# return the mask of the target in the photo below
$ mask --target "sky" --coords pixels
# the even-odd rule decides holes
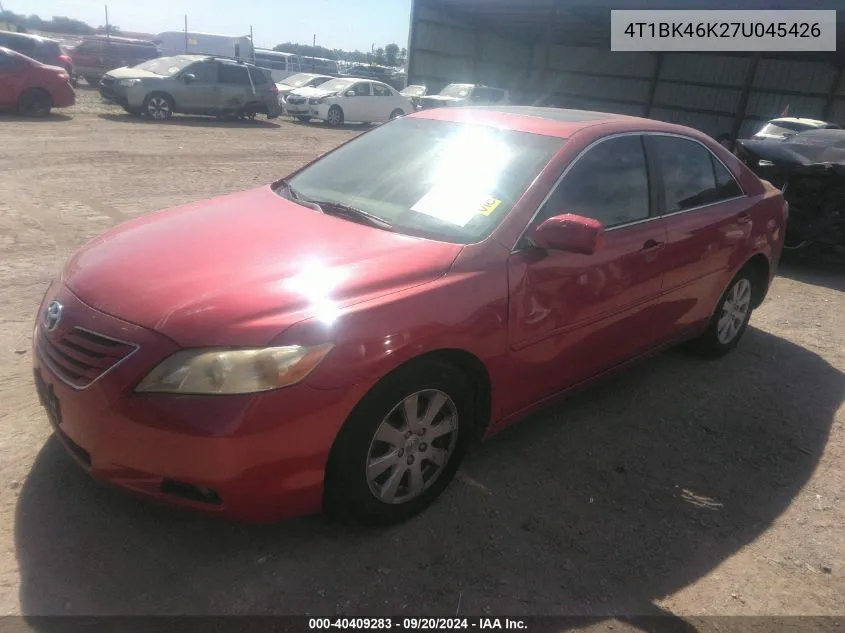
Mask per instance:
[[[269,48],[281,42],[312,43],[313,35],[317,36],[317,44],[330,48],[369,50],[374,43],[377,49],[393,42],[403,48],[407,46],[411,0],[144,0],[108,0],[109,22],[125,30],[155,34],[164,31],[183,30],[184,16],[188,14],[188,30],[193,31],[231,35],[248,35],[252,25],[256,47]],[[95,26],[104,25],[104,0],[0,0],[6,10],[24,14],[36,14],[45,19],[60,15],[81,20]]]

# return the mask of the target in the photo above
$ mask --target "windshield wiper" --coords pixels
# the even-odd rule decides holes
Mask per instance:
[[[345,204],[328,201],[313,200],[308,201],[319,206],[325,214],[339,216],[358,221],[362,221],[371,226],[385,230],[392,231],[394,226],[390,223],[372,214],[357,208]]]

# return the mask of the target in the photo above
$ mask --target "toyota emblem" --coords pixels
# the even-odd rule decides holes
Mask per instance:
[[[55,330],[61,322],[63,307],[58,301],[51,301],[46,308],[43,317],[43,324],[46,331],[51,332]]]

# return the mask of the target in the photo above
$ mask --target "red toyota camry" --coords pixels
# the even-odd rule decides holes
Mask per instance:
[[[364,134],[272,185],[136,218],[93,240],[72,257],[41,301],[34,333],[35,382],[57,436],[90,475],[152,499],[243,520],[268,520],[329,509],[372,523],[404,520],[427,506],[449,485],[472,439],[491,436],[546,402],[670,345],[685,343],[702,354],[719,357],[736,346],[776,272],[788,209],[779,191],[756,177],[716,141],[692,129],[649,120],[593,112],[523,107],[435,109],[400,118]]]

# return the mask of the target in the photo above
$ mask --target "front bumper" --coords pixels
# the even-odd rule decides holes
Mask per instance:
[[[155,501],[243,521],[265,521],[318,512],[321,507],[325,467],[332,443],[358,397],[346,390],[321,390],[304,384],[264,394],[228,396],[180,396],[133,393],[134,385],[155,365],[179,347],[164,336],[94,310],[58,282],[47,292],[39,316],[48,302],[55,299],[63,305],[61,326],[47,333],[40,323],[34,330],[33,366],[37,391],[59,439],[74,459],[95,478]],[[79,328],[137,345],[137,349],[82,389],[70,383],[62,367],[69,362],[64,357],[55,362],[56,343]]]

